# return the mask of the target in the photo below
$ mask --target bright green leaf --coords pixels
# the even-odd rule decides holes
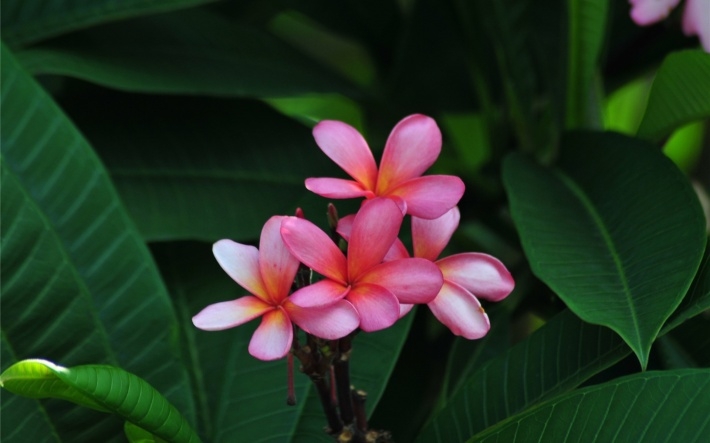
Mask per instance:
[[[42,356],[72,366],[90,361],[120,365],[144,378],[163,392],[190,417],[193,413],[191,400],[186,393],[187,375],[180,363],[176,320],[166,291],[145,246],[122,207],[105,170],[83,137],[51,99],[16,62],[10,52],[3,47],[2,58],[2,198],[2,329],[4,337],[18,359]],[[47,408],[60,436],[75,441],[96,440],[96,434],[111,429],[116,423],[82,414],[80,418],[90,420],[91,429],[71,438],[82,426],[73,422],[67,407]]]
[[[87,365],[65,368],[44,360],[23,360],[11,366],[0,375],[0,386],[15,394],[35,398],[56,398],[74,402],[80,405],[116,414],[168,441],[175,442],[200,442],[199,437],[193,432],[185,418],[162,395],[146,382],[140,378],[119,368],[103,365]]]
[[[525,252],[536,275],[558,294],[573,311],[586,321],[607,326],[619,333],[639,357],[642,367],[646,366],[650,346],[663,325],[681,301],[691,283],[700,262],[705,245],[704,218],[696,196],[688,181],[666,157],[643,142],[613,134],[579,133],[564,140],[559,169],[547,169],[520,155],[510,156],[504,164],[504,181],[510,199],[512,215],[520,234]]]
[[[672,53],[665,59],[657,74],[651,89],[645,114],[638,130],[638,136],[644,138],[655,141],[660,140],[669,135],[676,129],[688,123],[698,120],[710,118],[710,55],[700,50],[687,50]]]
[[[164,440],[139,427],[128,421],[126,421],[124,425],[124,430],[126,437],[130,443],[166,443]]]
[[[676,371],[650,372],[629,376],[599,385],[585,388],[556,398],[513,417],[471,438],[468,442],[506,442],[515,443],[548,441],[607,442],[611,441],[640,442],[678,441],[691,443],[705,441],[710,429],[710,420],[707,413],[710,396],[710,370],[678,370]]]

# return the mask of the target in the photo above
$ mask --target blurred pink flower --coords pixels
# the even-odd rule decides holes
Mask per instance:
[[[323,152],[355,180],[331,178],[308,178],[305,186],[314,193],[329,198],[340,199],[362,197],[369,199],[376,197],[386,197],[395,200],[405,213],[429,219],[438,217],[457,204],[464,192],[464,185],[460,178],[447,175],[434,175],[422,177],[422,175],[438,158],[442,143],[441,132],[433,119],[416,113],[401,120],[392,131],[386,143],[379,170],[367,142],[357,130],[343,122],[326,120],[315,126],[313,132],[316,142]]]
[[[437,260],[458,226],[460,215],[458,208],[454,207],[441,217],[431,220],[412,217],[412,235],[414,256],[434,262],[442,272],[444,280],[443,285],[434,300],[427,304],[435,316],[455,334],[470,339],[482,338],[490,328],[489,320],[478,299],[482,298],[491,301],[499,301],[507,297],[514,287],[514,281],[510,273],[498,259],[484,253],[461,253]],[[410,256],[402,241],[396,240],[384,260],[397,260]],[[338,226],[338,232],[346,239],[351,235],[352,217],[343,217]],[[400,316],[405,315],[413,306],[409,304],[402,304],[400,310]]]
[[[705,51],[710,53],[710,0],[686,0],[683,15],[683,32],[689,36],[694,35],[698,36]],[[666,18],[674,8],[678,6],[681,0],[629,0],[632,6],[631,13],[632,20],[639,25],[644,26],[658,22]]]
[[[400,303],[427,303],[435,297],[443,282],[441,272],[428,260],[407,258],[381,263],[397,236],[403,219],[403,215],[397,204],[390,199],[378,198],[366,202],[352,220],[352,231],[346,257],[326,233],[309,221],[293,217],[284,218],[281,230],[283,240],[291,252],[303,263],[325,277],[325,279],[297,291],[290,297],[293,303],[303,307],[327,305],[344,298],[353,304],[360,316],[360,328],[367,332],[387,328],[398,320]]]
[[[220,240],[213,245],[213,252],[218,262],[228,275],[251,294],[234,300],[210,305],[193,317],[193,324],[198,328],[209,331],[221,330],[237,326],[261,316],[262,320],[251,339],[248,349],[251,355],[262,360],[272,360],[284,357],[290,350],[293,338],[293,322],[306,332],[325,339],[337,339],[345,336],[358,327],[359,320],[356,310],[348,301],[341,300],[326,306],[305,308],[292,303],[288,296],[299,265],[298,260],[292,256],[282,241],[280,228],[283,217],[275,216],[268,220],[261,232],[260,249],[228,240]]]

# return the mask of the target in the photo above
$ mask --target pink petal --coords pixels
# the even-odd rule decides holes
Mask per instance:
[[[433,164],[440,154],[442,141],[441,133],[436,123],[432,118],[419,114],[414,114],[403,119],[393,129],[386,143],[380,165],[380,170],[377,183],[377,195],[383,195],[387,193],[393,188],[405,181],[420,176]]]
[[[192,322],[197,328],[208,331],[214,331],[228,329],[245,323],[264,314],[269,311],[275,308],[254,296],[246,296],[238,299],[209,305],[192,318]]]
[[[400,304],[400,311],[399,316],[400,320],[402,318],[412,310],[414,306],[414,304]]]
[[[389,291],[377,285],[362,283],[353,287],[347,296],[347,300],[351,302],[359,314],[360,320],[360,328],[366,332],[370,332],[387,328],[396,322],[399,317],[399,304],[397,298]]]
[[[399,259],[408,258],[410,257],[409,253],[402,241],[396,238],[395,241],[386,255],[383,260],[385,262]]]
[[[489,320],[477,299],[464,288],[451,282],[446,281],[435,300],[428,304],[429,307],[438,320],[448,327],[455,335],[462,336],[468,339],[476,339],[485,336],[490,328]]]
[[[683,16],[683,30],[686,35],[696,35],[698,36],[705,51],[710,53],[710,1],[704,0],[686,0]]]
[[[365,189],[357,182],[350,180],[334,178],[309,178],[304,182],[307,189],[316,194],[327,198],[340,199],[358,198],[359,197],[371,198],[375,195],[370,191]]]
[[[293,255],[304,264],[330,279],[347,285],[347,265],[345,256],[325,232],[309,221],[295,217],[284,217],[281,226],[281,235],[286,245]]]
[[[389,195],[401,197],[407,203],[407,213],[413,216],[426,219],[434,219],[440,217],[452,208],[457,205],[465,190],[465,186],[461,179],[455,176],[439,175],[432,175],[413,179],[401,184],[391,191]]]
[[[313,134],[317,144],[327,156],[367,189],[374,190],[377,177],[377,167],[371,151],[365,140],[357,130],[343,122],[326,120],[319,123],[313,128]]]
[[[300,289],[292,294],[289,299],[293,304],[304,308],[310,307],[327,305],[332,304],[344,298],[349,290],[347,286],[329,279],[325,279]]]
[[[458,208],[454,207],[439,218],[429,220],[416,217],[412,217],[412,226],[411,224],[414,252],[414,256],[430,260],[435,261],[447,245],[451,237],[458,226],[460,219],[460,213]]]
[[[264,226],[261,233],[260,244],[259,263],[262,280],[275,305],[287,297],[289,293],[299,266],[299,261],[290,252],[284,243],[280,233],[281,222],[286,217],[276,216],[270,218]]]
[[[281,307],[265,314],[260,325],[256,330],[253,335],[249,345],[249,353],[256,358],[267,361],[283,358],[290,350],[293,337],[293,326],[287,315]]]
[[[465,288],[477,297],[492,301],[498,301],[506,297],[514,289],[514,281],[511,275],[504,265],[497,259],[489,255],[481,253],[463,253],[444,258],[436,262],[443,274],[445,280],[453,282]]]
[[[226,273],[241,286],[250,293],[268,302],[272,301],[262,280],[259,268],[259,253],[258,249],[252,246],[240,244],[228,239],[224,239],[216,242],[213,246],[213,253],[219,264]]]
[[[349,281],[354,281],[364,272],[381,262],[397,237],[404,216],[396,203],[389,199],[377,198],[365,202],[354,218],[350,240],[348,244],[348,271]]]
[[[631,16],[632,20],[637,24],[643,26],[649,25],[665,19],[670,14],[671,10],[677,6],[680,0],[629,0],[630,4],[632,5]]]
[[[352,214],[346,216],[339,219],[337,227],[336,232],[347,241],[349,241],[352,230],[352,225],[356,214]]]
[[[435,298],[443,283],[443,278],[440,270],[434,263],[426,259],[414,258],[406,258],[382,263],[372,268],[362,275],[357,284],[361,282],[374,284],[385,288],[394,294],[401,303],[417,303],[422,304],[427,303]]]
[[[360,320],[357,312],[351,303],[345,300],[340,300],[328,306],[314,307],[306,308],[300,307],[286,301],[283,306],[287,311],[290,318],[295,323],[303,330],[320,338],[331,340],[342,338],[352,332],[359,326]]]

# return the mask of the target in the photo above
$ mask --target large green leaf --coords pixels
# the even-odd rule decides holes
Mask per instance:
[[[641,141],[613,134],[579,133],[563,139],[562,157],[558,169],[545,168],[520,155],[509,156],[504,165],[504,181],[510,200],[512,215],[520,234],[524,250],[536,275],[558,294],[573,311],[586,321],[607,326],[619,333],[639,357],[642,367],[646,366],[650,346],[664,323],[682,300],[699,266],[706,240],[703,214],[694,191],[682,173],[661,153]]]
[[[617,441],[640,442],[704,442],[710,430],[710,420],[707,415],[710,396],[710,370],[678,370],[638,374],[579,390],[554,399],[511,418],[471,438],[469,442],[503,441],[512,443],[550,441],[601,442]]]
[[[595,102],[596,90],[595,79],[600,61],[601,52],[604,41],[609,4],[609,0],[568,0],[568,33],[567,88],[566,125],[567,129],[598,127],[602,124],[601,110]]]
[[[500,356],[493,359],[467,376],[465,383],[454,393],[444,407],[435,414],[419,435],[417,442],[438,442],[463,441],[491,426],[538,403],[569,391],[629,355],[631,351],[621,338],[606,327],[591,325],[582,321],[569,311],[565,311],[548,322],[529,337]],[[692,299],[692,303],[683,303],[673,316],[674,321],[662,329],[661,334],[667,334],[680,323],[710,308],[710,292],[691,291],[685,299]],[[693,288],[701,287],[708,277],[700,271],[696,277]]]
[[[621,339],[609,329],[582,322],[569,311],[565,311],[550,321],[531,336],[502,355],[493,359],[468,376],[466,382],[452,396],[443,409],[438,411],[418,436],[417,442],[441,442],[462,441],[507,417],[528,407],[574,388],[593,375],[617,362],[630,352]]]
[[[142,92],[258,97],[280,97],[319,92],[336,92],[355,93],[350,84],[262,29],[234,20],[229,20],[210,10],[192,9],[104,25],[62,37],[30,49],[19,55],[22,64],[33,74],[57,74],[75,77],[122,90]]]
[[[31,1],[17,0],[4,0],[3,5],[3,10],[1,23],[3,40],[12,46],[23,45],[63,33],[101,23],[123,19],[127,17],[152,14],[196,5],[216,0],[155,0],[147,2],[143,0],[130,0],[118,2],[111,0],[35,0]]]
[[[177,339],[178,326],[166,291],[145,246],[123,209],[103,167],[85,140],[47,95],[16,62],[10,52],[2,47],[2,130],[1,143],[3,228],[2,233],[2,331],[16,358],[23,359],[41,356],[71,366],[88,363],[109,363],[119,365],[149,381],[190,417],[194,414],[191,399],[186,396],[187,374],[180,363]],[[46,405],[59,434],[73,441],[110,439],[106,435],[115,435],[117,422],[76,413],[55,401]],[[83,428],[71,420],[88,420]]]
[[[209,304],[236,298],[246,293],[223,272],[214,259],[208,245],[200,243],[172,243],[154,245],[154,252],[171,292],[184,328],[181,332],[193,377],[193,391],[198,412],[198,428],[205,439],[212,442],[257,441],[273,439],[280,441],[333,441],[323,430],[326,423],[320,404],[308,378],[304,374],[296,373],[297,406],[286,406],[286,361],[263,362],[248,355],[247,346],[257,322],[224,331],[214,332],[201,331],[192,326],[190,318]],[[411,324],[411,318],[407,317],[392,328],[375,333],[361,333],[354,339],[353,346],[351,379],[355,386],[368,392],[366,408],[370,414],[381,397]]]
[[[145,239],[150,240],[195,239],[214,241],[221,238],[245,241],[257,238],[265,221],[273,215],[291,215],[299,205],[317,224],[324,220],[327,201],[308,191],[303,183],[307,177],[343,175],[317,147],[309,129],[258,102],[243,100],[149,96],[117,93],[96,88],[87,88],[84,93],[71,96],[61,104],[95,147],[107,168],[123,201]],[[352,203],[337,205],[346,214]]]
[[[13,365],[0,374],[0,386],[15,394],[33,398],[56,398],[69,401],[104,412],[111,412],[160,437],[173,442],[199,442],[199,438],[191,429],[189,424],[174,406],[149,384],[139,377],[115,367],[104,365],[84,365],[71,368],[62,367],[45,360],[23,360]]]
[[[710,59],[710,55],[700,50],[687,50],[672,53],[664,60],[656,76],[651,89],[646,110],[638,130],[638,136],[652,140],[659,140],[669,135],[676,129],[692,121],[710,118]]]

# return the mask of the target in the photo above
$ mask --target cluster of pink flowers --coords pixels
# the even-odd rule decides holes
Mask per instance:
[[[513,290],[514,281],[504,265],[494,257],[480,253],[463,253],[437,260],[457,227],[460,217],[457,205],[464,192],[464,184],[458,177],[443,175],[421,176],[438,158],[442,143],[440,131],[433,119],[423,115],[411,115],[398,123],[388,138],[379,168],[366,141],[354,128],[342,122],[322,121],[313,130],[316,142],[323,152],[354,179],[308,178],[305,186],[314,193],[333,199],[362,197],[366,198],[357,214],[340,219],[336,230],[347,242],[347,253],[343,253],[330,236],[308,220],[299,217],[275,216],[268,220],[261,233],[260,249],[228,240],[219,240],[212,249],[221,267],[251,295],[208,306],[193,318],[194,325],[203,330],[219,330],[234,327],[261,316],[262,320],[249,345],[250,354],[261,360],[279,359],[287,355],[293,343],[294,324],[309,334],[328,340],[339,339],[358,329],[369,332],[388,328],[417,304],[427,304],[435,316],[455,334],[471,339],[483,337],[491,326],[478,298],[499,302]],[[302,263],[323,277],[319,281],[293,290],[294,279]],[[413,258],[398,237],[403,219],[408,213],[412,218]]]
[[[683,32],[689,36],[694,35],[698,36],[705,51],[710,53],[710,0],[686,0],[683,13],[682,24]],[[628,0],[632,6],[631,13],[632,20],[639,25],[644,26],[650,25],[658,22],[666,18],[674,8],[678,6],[681,0]]]

